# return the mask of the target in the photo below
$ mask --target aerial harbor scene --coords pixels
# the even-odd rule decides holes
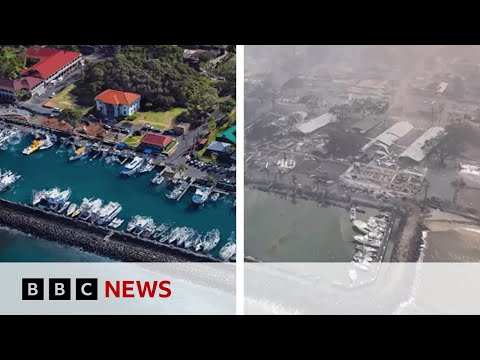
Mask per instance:
[[[245,236],[246,260],[254,262],[290,261],[299,262],[345,262],[351,266],[348,283],[378,267],[381,262],[442,262],[479,260],[480,203],[479,198],[480,169],[478,80],[479,46],[425,46],[309,45],[246,45],[245,52]]]
[[[230,45],[181,45],[124,46],[62,45],[20,45],[0,47],[0,226],[0,261],[236,261],[235,219],[236,203],[235,112],[235,47]],[[165,72],[167,66],[173,73]]]

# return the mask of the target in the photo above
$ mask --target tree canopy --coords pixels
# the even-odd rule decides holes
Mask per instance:
[[[147,110],[159,110],[164,111],[174,107],[183,107],[188,109],[190,115],[195,116],[202,111],[211,107],[218,101],[217,90],[211,85],[211,81],[203,77],[183,62],[183,54],[181,48],[171,45],[153,45],[139,46],[127,45],[118,50],[113,57],[107,59],[94,64],[88,65],[80,78],[74,91],[76,95],[92,99],[102,91],[107,89],[111,89],[139,93],[142,97],[142,105]]]
[[[214,71],[215,74],[220,77],[222,77],[226,80],[221,80],[216,83],[218,89],[221,96],[226,96],[230,95],[235,96],[236,92],[236,60],[232,59],[218,65]]]
[[[68,123],[75,127],[78,122],[81,118],[82,116],[82,112],[78,110],[72,109],[65,109],[59,114],[58,119],[59,119]]]
[[[80,51],[78,45],[51,45],[48,47],[59,49],[59,50],[72,51],[76,52]]]
[[[25,66],[26,59],[25,52],[23,47],[16,48],[7,46],[0,46],[0,78],[16,79]]]
[[[473,137],[474,132],[471,126],[464,124],[454,124],[446,126],[445,131],[440,133],[434,139],[427,140],[423,148],[424,152],[428,154],[432,158],[436,159],[441,167],[445,166],[445,161],[454,159],[464,151],[467,143],[475,139]]]

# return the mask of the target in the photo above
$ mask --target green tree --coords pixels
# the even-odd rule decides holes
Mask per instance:
[[[211,156],[211,163],[214,165],[218,164],[217,163],[218,157],[217,159],[217,154],[213,153]]]
[[[74,109],[65,109],[59,114],[58,119],[59,119],[68,123],[75,127],[82,116],[82,112],[78,110]]]
[[[210,61],[214,58],[214,55],[208,51],[204,52],[199,55],[199,61],[202,63],[206,63]]]
[[[0,46],[0,78],[16,79],[24,68],[25,68],[26,58],[25,52],[23,47]]]
[[[23,89],[22,89],[15,91],[16,96],[19,101],[26,101],[30,99],[31,97],[31,92],[27,90]]]
[[[226,96],[230,95],[235,96],[236,92],[236,60],[232,59],[219,65],[214,71],[217,76],[221,77],[226,80],[220,80],[215,84],[221,96]]]
[[[188,169],[188,166],[185,164],[180,164],[178,168],[179,172],[182,174],[186,173]]]
[[[235,99],[231,98],[230,98],[220,103],[220,110],[223,114],[227,115],[229,114],[235,109],[236,105]]]
[[[215,119],[212,117],[210,117],[208,121],[208,128],[210,132],[212,132],[216,129],[217,125]]]
[[[50,45],[49,47],[55,48],[60,50],[71,51],[77,52],[80,51],[78,45]]]

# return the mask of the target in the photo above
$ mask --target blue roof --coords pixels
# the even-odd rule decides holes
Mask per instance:
[[[152,149],[148,148],[144,150],[144,153],[146,154],[150,154],[154,151]]]
[[[213,141],[208,147],[207,150],[221,153],[225,153],[229,150],[227,149],[232,146],[231,144],[217,141]]]
[[[127,144],[123,142],[120,143],[119,144],[118,142],[117,147],[122,148],[124,148]]]

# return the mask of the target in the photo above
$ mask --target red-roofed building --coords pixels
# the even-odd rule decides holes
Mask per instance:
[[[20,90],[25,90],[33,94],[43,94],[45,90],[44,87],[43,80],[38,78],[30,77],[25,77],[20,79],[15,80],[7,79],[0,79],[0,100],[13,102],[17,101],[17,92]]]
[[[64,76],[71,72],[80,62],[82,58],[82,54],[78,52],[74,52],[42,47],[29,47],[26,52],[27,59],[34,59],[38,61],[35,64],[22,72],[21,77],[29,76],[43,79],[46,84],[59,77]]]
[[[139,94],[120,91],[114,90],[109,89],[104,91],[100,94],[95,97],[96,105],[97,110],[107,117],[129,116],[135,113],[140,110],[140,103],[141,97]]]
[[[150,149],[156,152],[162,152],[168,148],[174,140],[174,138],[170,136],[151,133],[149,133],[143,137],[140,143],[139,149]]]

